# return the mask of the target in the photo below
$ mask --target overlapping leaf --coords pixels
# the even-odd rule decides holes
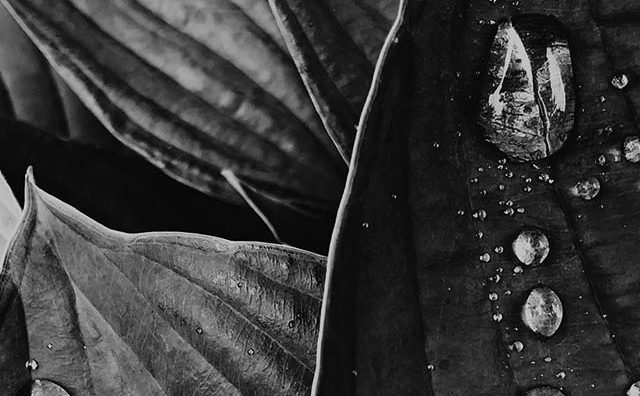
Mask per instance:
[[[389,42],[371,106],[366,109],[366,126],[361,130],[337,233],[331,249],[315,394],[516,395],[539,386],[552,386],[569,395],[624,395],[630,384],[640,379],[640,278],[638,234],[640,227],[639,167],[621,155],[624,138],[638,134],[640,51],[637,38],[640,32],[638,4],[627,1],[417,1],[405,1],[404,20]],[[483,138],[476,121],[486,57],[498,23],[512,16],[533,14],[555,17],[566,29],[572,56],[578,109],[575,128],[564,148],[549,159],[526,163],[513,163]],[[530,290],[542,283],[557,292],[566,312],[559,331],[547,340],[536,336],[521,323],[520,310]],[[511,243],[523,228],[541,229],[550,239],[551,253],[542,266],[514,271],[519,261],[510,251]],[[597,197],[586,201],[574,195],[576,182],[596,176],[603,187]],[[609,85],[612,75],[625,71],[631,82],[621,91]],[[524,348],[513,347],[518,340]]]
[[[269,220],[277,225],[308,216],[330,224],[342,185],[345,167],[318,119],[291,60],[286,53],[266,4],[258,1],[243,2],[191,0],[176,1],[94,0],[89,1],[69,0],[52,2],[40,0],[19,1],[5,0],[5,4],[63,78],[115,136],[173,177],[206,193],[234,202],[241,202],[242,198],[220,173],[224,170],[239,180],[242,197],[251,199],[258,210],[268,210],[271,205],[279,208],[278,216]],[[257,197],[251,197],[245,190],[251,190]]]
[[[0,117],[22,121],[52,134],[63,140],[69,140],[103,148],[113,149],[119,145],[84,106],[48,63],[4,7],[0,7]]]
[[[29,175],[26,187],[26,203],[23,218],[5,259],[0,283],[2,315],[0,325],[3,352],[0,359],[0,387],[8,394],[13,394],[35,379],[45,379],[58,384],[71,394],[157,395],[308,394],[313,371],[316,335],[325,258],[306,252],[274,245],[230,241],[192,234],[170,233],[127,234],[109,230],[37,188]],[[28,372],[24,364],[28,359],[37,362],[37,369]]]
[[[329,0],[313,1],[291,0],[268,0],[294,60],[326,128],[331,135],[344,158],[348,161],[351,155],[357,123],[368,92],[375,62],[398,8],[399,0]]]

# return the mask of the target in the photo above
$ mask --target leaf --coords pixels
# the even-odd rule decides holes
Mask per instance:
[[[326,128],[346,162],[350,159],[354,141],[356,127],[368,92],[375,63],[387,33],[397,12],[399,0],[329,0],[313,1],[291,0],[268,0],[286,43]]]
[[[325,258],[304,251],[275,245],[246,242],[235,242],[195,234],[171,233],[126,234],[107,229],[36,187],[30,174],[27,178],[24,216],[6,257],[0,285],[2,311],[1,340],[11,339],[0,361],[1,388],[11,395],[34,379],[46,379],[60,385],[71,394],[96,395],[156,395],[308,394],[312,376]],[[37,369],[27,373],[23,364],[29,358],[38,363]]]
[[[291,61],[277,40],[273,38],[273,21],[261,14],[259,2],[243,1],[240,6],[226,0],[140,1],[129,0],[103,1],[68,0],[53,2],[38,0],[20,1],[2,0],[58,72],[112,134],[172,177],[205,193],[231,202],[240,203],[242,199],[220,174],[227,169],[243,182],[254,186],[260,196],[278,204],[283,218],[315,219],[320,222],[332,220],[341,190],[345,167],[318,119]]]
[[[3,257],[9,241],[18,222],[21,210],[18,203],[4,177],[1,173],[0,176],[0,257]]]
[[[314,395],[393,394],[438,395],[520,395],[535,387],[550,386],[572,395],[622,395],[640,376],[640,284],[638,232],[640,228],[639,165],[623,159],[621,148],[626,137],[638,134],[639,83],[638,4],[626,1],[523,1],[516,3],[455,1],[405,1],[402,23],[391,31],[365,113],[330,254]],[[506,160],[496,147],[482,140],[482,130],[476,125],[488,52],[498,24],[511,17],[539,14],[554,16],[566,30],[574,68],[577,110],[576,125],[564,147],[548,159],[521,164]],[[521,323],[520,310],[532,288],[543,285],[554,291],[563,303],[564,318],[557,333],[548,339],[536,336]],[[539,229],[549,238],[550,254],[541,266],[523,268],[509,247],[523,228]],[[596,176],[601,183],[601,192],[589,201],[574,195],[575,183]],[[620,91],[610,84],[611,77],[622,71],[630,77],[628,86]]]
[[[93,146],[111,150],[119,148],[117,141],[113,139],[60,78],[50,67],[48,63],[4,7],[0,7],[0,117],[16,119],[48,132],[63,140],[69,140]]]

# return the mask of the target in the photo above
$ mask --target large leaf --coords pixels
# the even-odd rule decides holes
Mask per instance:
[[[231,241],[194,234],[170,233],[125,234],[107,229],[36,187],[28,174],[24,215],[4,261],[0,289],[2,357],[0,361],[0,386],[5,394],[12,395],[35,379],[53,381],[73,395],[159,395],[308,394],[312,377],[325,259],[321,256],[276,245]],[[32,371],[24,369],[29,360]]]
[[[327,130],[331,135],[344,158],[348,161],[352,151],[356,128],[369,88],[374,65],[398,8],[399,0],[322,0],[314,1],[292,0],[268,0],[293,58]]]
[[[1,173],[0,176],[0,257],[3,257],[7,246],[10,239],[18,222],[20,214],[20,208],[18,203],[4,177]]]
[[[317,395],[388,394],[443,395],[516,395],[543,384],[553,386],[571,395],[620,395],[640,376],[640,243],[639,166],[620,155],[625,137],[639,134],[640,90],[639,3],[620,0],[565,1],[545,0],[506,2],[453,0],[431,1],[405,1],[401,23],[390,35],[365,117],[366,125],[361,129],[336,234],[331,247],[315,389]],[[525,163],[512,162],[485,140],[476,124],[488,52],[499,22],[516,15],[540,14],[555,17],[566,29],[574,70],[577,105],[576,125],[564,147],[548,159]],[[564,318],[558,332],[550,338],[538,337],[523,325],[519,313],[531,289],[542,283],[555,291],[564,305]],[[551,252],[542,266],[513,271],[519,263],[510,246],[523,227],[540,229],[549,237]],[[588,201],[575,195],[575,184],[592,176],[600,180],[601,192]],[[631,81],[626,89],[617,89],[609,84],[614,73],[625,72]]]
[[[25,1],[2,0],[58,72],[100,120],[116,137],[173,177],[208,194],[234,202],[249,198],[252,205],[262,212],[275,205],[281,211],[270,222],[289,224],[304,217],[317,219],[319,223],[332,221],[344,178],[345,166],[319,120],[291,60],[285,52],[265,2],[255,1],[232,2],[228,0],[209,1],[199,0],[167,1],[103,0]],[[240,183],[229,184],[222,172]],[[251,197],[245,190],[254,191],[257,197]]]

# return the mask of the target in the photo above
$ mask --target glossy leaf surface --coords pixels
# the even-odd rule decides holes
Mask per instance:
[[[330,222],[341,190],[345,167],[319,120],[299,79],[296,69],[276,35],[274,23],[265,4],[260,2],[202,1],[67,0],[53,2],[38,0],[21,1],[5,0],[5,4],[57,71],[112,134],[171,176],[207,194],[238,203],[243,200],[220,174],[224,170],[231,172],[260,196],[280,208],[284,219],[299,216]]]
[[[630,1],[419,1],[407,1],[402,25],[388,41],[388,51],[360,132],[337,230],[330,253],[315,394],[515,395],[548,385],[570,395],[622,395],[640,376],[640,279],[638,233],[640,226],[639,167],[620,155],[626,137],[638,134],[639,86],[633,76],[622,91],[610,85],[611,77],[624,70],[629,77],[640,70],[638,3]],[[565,28],[572,56],[578,106],[574,135],[553,157],[524,164],[507,160],[495,146],[484,141],[475,123],[481,89],[480,79],[497,26],[511,17],[542,14],[556,18]],[[520,318],[521,308],[531,290],[541,284],[554,290],[562,302],[564,316],[558,331],[545,341],[524,327]],[[523,269],[508,248],[521,229],[537,228],[549,238],[550,252],[543,265]],[[589,201],[571,194],[577,181],[597,176],[602,190]],[[472,216],[483,209],[487,216]]]
[[[399,0],[329,0],[313,1],[291,0],[269,0],[272,9],[287,45],[324,124],[346,161],[350,158],[359,117],[369,89],[373,68],[385,38],[398,9]]]
[[[35,379],[51,380],[71,394],[166,395],[308,394],[311,381],[325,260],[322,256],[276,245],[236,242],[193,234],[168,233],[126,234],[109,230],[36,187],[29,175],[26,187],[27,200],[22,221],[5,259],[0,285],[2,312],[0,327],[3,351],[0,367],[2,390],[12,395]],[[37,362],[37,369],[25,370],[27,359]]]

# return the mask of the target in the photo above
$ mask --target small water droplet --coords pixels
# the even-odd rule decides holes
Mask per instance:
[[[34,359],[30,359],[25,362],[25,366],[28,370],[33,371],[37,370],[39,366],[38,362]]]
[[[499,190],[501,191],[505,190],[505,186],[503,184],[499,184],[498,187]]]
[[[255,352],[254,349],[251,348],[247,350],[247,354],[251,356],[254,355]]]
[[[295,321],[292,320],[288,322],[288,327],[290,328],[294,328],[295,326]]]
[[[599,166],[605,166],[607,161],[607,159],[605,155],[604,154],[600,154],[597,159],[596,162]]]
[[[523,271],[523,267],[521,266],[515,266],[513,270],[514,274],[521,274]]]
[[[512,200],[509,200],[505,202],[505,205],[508,207],[514,206],[512,205],[514,204]]]
[[[198,334],[202,334],[203,331],[202,328],[198,327],[197,329],[196,327],[196,333]]]
[[[368,229],[370,225],[369,224],[368,222],[363,222],[362,225],[363,228]]]
[[[640,137],[636,136],[630,136],[625,138],[623,146],[624,155],[627,160],[634,163],[640,162]]]
[[[435,368],[436,367],[432,364],[428,364],[427,368],[429,371],[433,371]]]
[[[52,349],[53,347],[54,346],[50,343],[49,343],[45,346],[49,349]]]
[[[486,218],[487,214],[487,213],[485,210],[481,209],[473,213],[473,218],[480,219],[478,220],[483,220]]]
[[[512,178],[514,174],[513,173],[512,171],[509,171],[505,172],[504,176],[507,178]]]
[[[440,146],[441,145],[437,142],[434,142],[433,145],[434,148],[439,148]]]
[[[496,322],[501,322],[503,318],[503,315],[500,313],[495,313],[492,315],[492,319]]]
[[[489,293],[489,300],[494,301],[496,301],[498,298],[498,294],[494,292],[490,292],[492,293]]]
[[[529,192],[533,191],[532,190],[532,187],[527,185],[528,186],[523,187],[523,191],[528,193]]]
[[[604,96],[600,96],[599,99],[600,103],[602,103],[606,102],[606,97]]]
[[[498,274],[493,275],[489,276],[488,280],[492,282],[499,283],[501,279],[501,276]]]
[[[549,174],[545,173],[543,173],[538,176],[538,178],[539,180],[546,183],[550,178]]]
[[[628,86],[629,80],[628,76],[624,73],[617,73],[612,77],[610,82],[613,87],[620,90]]]
[[[506,215],[511,216],[515,213],[513,208],[509,208],[505,210],[502,212]]]
[[[397,199],[398,197],[398,195],[394,193],[394,194],[391,195],[392,200],[393,199]]]
[[[517,212],[521,214],[525,212],[525,208],[519,207],[516,210]]]
[[[485,169],[483,167],[479,167],[478,166],[477,171],[482,173],[482,171],[483,173]]]
[[[559,329],[563,316],[563,309],[561,301],[555,292],[546,286],[540,286],[532,290],[523,306],[521,314],[522,320],[529,329],[536,333],[550,338]]]
[[[465,213],[465,211],[461,209],[457,211],[457,213],[459,216],[463,216]]]
[[[486,196],[487,195],[487,191],[485,190],[481,190],[479,194],[482,196]]]
[[[508,296],[512,294],[512,291],[511,290],[507,290],[503,293]]]
[[[600,191],[601,186],[597,178],[593,177],[589,177],[588,179],[577,182],[572,191],[574,195],[579,197],[585,200],[590,200],[596,197]]]
[[[477,239],[482,239],[484,237],[484,233],[481,231],[477,231],[475,235]]]
[[[521,231],[512,244],[513,252],[520,262],[528,266],[539,266],[547,257],[550,250],[549,242],[547,236],[539,230],[530,229]]]
[[[548,356],[543,359],[545,361],[543,362],[550,363],[552,360],[552,358]]]
[[[563,371],[558,372],[555,376],[558,378],[563,379],[567,378],[566,377],[566,373]]]
[[[498,254],[502,254],[504,252],[504,248],[501,246],[496,246],[494,249],[494,251]]]
[[[515,352],[522,352],[524,348],[524,344],[520,341],[514,341],[509,347],[509,349]]]
[[[481,255],[480,254],[479,260],[486,263],[487,261],[488,263],[491,259],[491,257],[489,253],[485,253]]]

